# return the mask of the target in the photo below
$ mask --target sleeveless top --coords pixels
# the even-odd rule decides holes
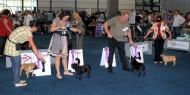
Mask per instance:
[[[0,36],[5,36],[7,33],[8,37],[10,35],[10,31],[6,28],[3,22],[4,19],[7,19],[9,28],[12,30],[13,30],[11,19],[10,21],[7,17],[8,16],[2,15],[1,19],[0,20]]]

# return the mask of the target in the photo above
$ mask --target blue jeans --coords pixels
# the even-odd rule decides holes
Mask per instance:
[[[179,37],[180,33],[180,27],[173,27],[173,32],[172,32],[174,40],[176,38],[177,38],[178,35]]]
[[[16,84],[20,83],[20,75],[19,77],[21,63],[21,56],[19,55],[17,56],[10,56],[10,59],[12,63],[12,71],[13,79],[15,83]]]

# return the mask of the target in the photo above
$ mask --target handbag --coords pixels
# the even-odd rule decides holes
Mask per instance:
[[[16,50],[20,50],[21,48],[21,44],[19,43],[17,44],[15,44]]]
[[[14,44],[15,44],[16,50],[21,50],[21,45],[22,44],[18,43],[17,44],[12,41],[8,38],[8,40]]]

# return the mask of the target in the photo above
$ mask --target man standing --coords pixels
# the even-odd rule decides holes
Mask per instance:
[[[180,25],[184,23],[185,21],[185,19],[180,15],[178,10],[175,10],[175,11],[174,15],[175,13],[173,24],[173,34],[174,38],[178,38],[176,37],[180,35]]]
[[[128,19],[129,19],[130,14],[129,12],[125,10],[126,11],[122,11],[120,16],[116,16],[112,18],[103,24],[105,30],[108,36],[109,51],[108,64],[108,73],[111,74],[112,74],[112,67],[113,57],[115,50],[116,45],[117,47],[119,52],[121,63],[122,61],[122,66],[123,70],[124,70],[130,71],[131,70],[128,66],[125,54],[124,43],[124,35],[127,35],[129,39],[129,43],[132,45],[133,44],[131,31],[130,28]],[[110,27],[110,29],[107,28]]]
[[[33,21],[33,17],[30,15],[28,10],[26,10],[25,13],[23,24],[25,26],[29,26],[30,25],[30,21]]]
[[[53,15],[50,10],[47,14],[47,22],[48,26],[50,24],[52,24],[53,16]]]
[[[172,15],[172,11],[168,11],[166,18],[165,16],[165,21],[167,24],[167,25],[171,31],[173,21],[174,19]]]

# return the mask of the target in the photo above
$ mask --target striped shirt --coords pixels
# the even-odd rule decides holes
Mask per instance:
[[[21,43],[21,44],[27,41],[28,40],[28,36],[34,37],[32,36],[31,27],[27,26],[22,26],[20,27],[19,27],[16,29],[10,34],[9,39],[12,41],[11,43],[7,38],[7,40],[5,45],[5,49],[4,54],[8,56],[16,56],[20,55],[21,51],[22,50],[18,50],[17,52],[16,48],[15,44],[14,44],[15,42],[17,44],[17,43]],[[14,43],[13,43],[12,42],[14,42]]]

